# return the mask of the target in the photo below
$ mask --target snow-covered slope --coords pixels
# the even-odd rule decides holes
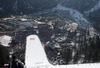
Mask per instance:
[[[83,13],[87,11],[87,12],[91,12],[95,10],[98,10],[99,9],[100,1],[100,0],[95,0],[97,1],[93,0],[49,0],[51,1],[47,0],[40,0],[42,1],[38,0],[11,0],[7,1],[5,0],[1,0],[0,3],[0,8],[2,8],[6,14],[10,14],[8,13],[12,14],[16,14],[17,13],[21,14],[25,13],[23,14],[30,13],[28,14],[33,13],[34,13],[34,12],[43,10],[47,9],[51,9],[55,7],[56,5],[57,7],[57,4],[61,3],[62,6],[75,9],[75,10],[79,10],[78,11]]]
[[[17,6],[18,0],[16,0],[14,4],[13,9],[16,10],[18,9],[18,4]]]
[[[73,8],[81,12],[84,12],[91,9],[92,8],[96,5],[97,5],[100,0],[63,0],[62,5],[70,8]]]
[[[89,27],[87,26],[91,24],[89,22],[83,15],[83,14],[78,11],[74,9],[65,7],[60,4],[62,3],[59,3],[56,8],[53,9],[58,10],[62,10],[66,12],[67,11],[69,11],[71,16],[72,16],[72,18],[77,22],[75,23],[79,23],[77,24],[81,26],[84,28]]]
[[[100,9],[100,0],[95,6],[88,11],[84,12],[87,13],[93,12],[99,9]]]
[[[96,63],[86,64],[81,64],[67,65],[55,65],[55,66],[50,64],[47,59],[46,54],[43,47],[42,46],[42,45],[37,35],[31,35],[27,37],[26,48],[25,61],[25,66],[28,68],[100,68],[100,63]]]

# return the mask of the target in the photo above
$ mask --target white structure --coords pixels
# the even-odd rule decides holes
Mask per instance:
[[[48,61],[47,56],[46,58],[46,54],[39,39],[38,36],[34,35],[31,35],[27,37],[26,47],[26,51],[25,55],[26,53],[25,58],[25,68],[100,68],[100,63],[85,64],[81,64],[67,65],[55,65],[55,66],[50,64]]]
[[[36,35],[31,35],[27,37],[26,48],[25,62],[25,63],[28,68],[36,66],[42,66],[49,65],[49,63],[46,56],[45,52],[39,39]]]
[[[41,22],[36,20],[33,20],[38,24],[47,24],[45,22]]]
[[[23,18],[22,17],[21,21],[27,21],[27,19]]]
[[[67,30],[71,30],[69,31],[73,32],[77,29],[78,25],[77,23],[73,23],[69,25],[69,29]]]
[[[92,37],[94,37],[95,31],[94,33],[94,28],[93,27],[89,29],[89,35]]]
[[[9,46],[9,44],[11,41],[11,37],[6,35],[0,37],[0,41],[3,46]]]
[[[78,24],[76,23],[72,23],[71,26],[72,29],[76,30],[78,26]]]
[[[12,20],[16,18],[14,17],[10,17],[12,18],[5,18],[2,20]]]

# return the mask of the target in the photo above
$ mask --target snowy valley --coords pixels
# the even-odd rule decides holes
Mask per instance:
[[[27,36],[31,34],[35,34],[38,35],[45,50],[49,61],[51,64],[55,65],[60,64],[58,65],[69,64],[75,64],[92,63],[96,63],[100,62],[100,58],[99,60],[100,54],[100,23],[99,25],[100,17],[100,13],[99,15],[100,9],[100,0],[77,0],[40,0],[42,1],[38,0],[10,0],[8,1],[4,0],[0,0],[0,32],[1,30],[0,35],[5,34],[6,31],[9,33],[7,34],[15,37],[16,35],[16,39],[14,38],[16,42],[20,43],[21,42],[23,48],[25,48],[25,39]],[[24,39],[22,42],[21,38],[23,38]],[[19,37],[18,39],[19,35],[21,35],[20,38]],[[11,33],[8,32],[11,31]],[[19,50],[21,51],[20,48]],[[15,52],[16,54],[16,49]],[[24,50],[25,52],[25,49]]]

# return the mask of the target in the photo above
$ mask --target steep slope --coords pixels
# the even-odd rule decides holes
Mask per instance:
[[[88,12],[93,11],[92,7],[93,9],[93,7],[97,7],[100,0],[95,0],[97,1],[93,0],[49,0],[51,1],[47,0],[40,0],[42,1],[38,0],[0,0],[0,11],[2,11],[8,14],[9,13],[14,13],[12,14],[17,13],[23,14],[28,13],[32,13],[38,11],[45,10],[46,9],[50,9],[56,6],[57,6],[57,4],[61,3],[61,5],[66,7],[75,9],[83,13],[87,11]]]
[[[47,0],[40,0],[42,1],[38,0],[0,0],[0,12],[2,12],[8,14],[17,14],[15,13],[20,14],[33,13],[37,11],[44,10],[45,9],[49,9],[55,6],[57,5],[55,4],[57,4],[55,0],[49,0],[51,1]],[[2,9],[3,9],[3,10],[2,11]]]
[[[100,9],[100,1],[98,1],[98,3],[93,7],[89,10],[85,12],[88,13],[93,12]]]
[[[21,14],[19,15],[28,14],[32,14],[37,13],[34,15],[38,14],[43,15],[55,16],[55,15],[64,19],[67,19],[74,20],[74,22],[76,22],[80,24],[80,22],[82,22],[88,23],[88,21],[97,23],[97,21],[96,20],[100,18],[100,13],[99,15],[100,7],[100,0],[40,0],[42,1],[38,0],[0,0],[0,17],[13,14],[13,15],[17,15]],[[80,25],[84,26],[83,25],[84,23]],[[55,9],[56,7],[56,11]],[[87,25],[86,23],[85,25]],[[54,10],[51,10],[52,9]]]
[[[68,8],[61,5],[61,3],[59,3],[55,9],[62,10],[66,11],[64,12],[69,11],[70,14],[77,24],[78,23],[81,27],[84,27],[82,28],[88,27],[89,23],[85,17],[82,15],[84,14],[82,14],[78,11],[71,8]]]
[[[64,6],[71,8],[76,9],[81,12],[83,12],[89,10],[97,4],[99,0],[94,1],[96,0],[66,0],[68,1],[64,0],[62,4]]]

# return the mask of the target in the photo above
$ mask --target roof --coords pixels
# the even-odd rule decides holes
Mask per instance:
[[[11,41],[11,37],[6,35],[4,35],[0,37],[0,41],[3,46],[9,46],[9,44]]]

